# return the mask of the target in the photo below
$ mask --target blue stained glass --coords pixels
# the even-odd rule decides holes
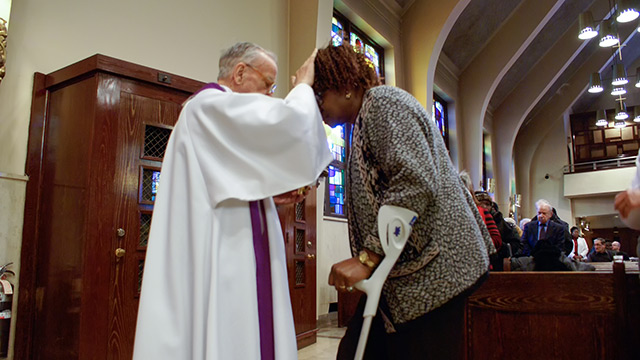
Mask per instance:
[[[332,19],[332,28],[331,32],[332,44],[334,46],[338,46],[342,45],[343,41],[343,34],[344,32],[342,24],[334,17]]]
[[[335,204],[336,202],[336,197],[334,196],[330,196],[330,203]]]
[[[433,120],[440,131],[441,135],[446,138],[446,131],[445,120],[444,109],[443,104],[442,104],[438,101],[434,99],[432,110],[433,116]]]
[[[336,205],[335,208],[336,209],[335,213],[338,214],[344,215],[343,210],[343,209],[342,205]]]

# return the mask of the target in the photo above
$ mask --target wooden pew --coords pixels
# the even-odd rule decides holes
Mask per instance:
[[[466,309],[467,339],[467,359],[637,359],[640,349],[638,322],[640,318],[640,295],[638,274],[625,273],[624,264],[614,264],[613,272],[495,272],[468,300]]]

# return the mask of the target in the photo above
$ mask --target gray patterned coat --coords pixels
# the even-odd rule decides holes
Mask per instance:
[[[348,214],[351,249],[354,255],[364,248],[383,255],[377,231],[377,215],[379,207],[387,204],[408,208],[420,214],[408,242],[383,288],[383,295],[388,302],[392,323],[403,323],[416,318],[442,305],[474,284],[489,268],[488,254],[495,251],[490,236],[470,195],[459,179],[458,173],[452,164],[440,133],[428,114],[413,96],[399,88],[380,86],[367,91],[353,130],[352,151],[348,162],[347,175]],[[387,321],[387,331],[393,331],[393,327]]]

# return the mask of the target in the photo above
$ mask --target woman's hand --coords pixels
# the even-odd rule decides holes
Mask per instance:
[[[356,283],[362,280],[367,279],[371,276],[372,270],[360,262],[356,256],[342,261],[333,265],[329,277],[328,285],[332,285],[340,292],[353,292],[353,287]]]

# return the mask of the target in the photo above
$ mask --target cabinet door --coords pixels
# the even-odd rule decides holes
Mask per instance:
[[[291,205],[284,205],[277,207],[284,234],[290,292],[298,349],[316,342],[317,329],[316,314],[316,203],[316,189],[312,189],[304,201]]]
[[[178,117],[182,102],[187,98],[187,94],[122,79],[120,84],[117,128],[112,131],[117,131],[116,168],[114,179],[116,210],[113,216],[113,233],[110,252],[111,266],[108,353],[107,359],[130,359],[132,355],[142,274],[154,202],[161,168],[161,163],[171,131]]]

